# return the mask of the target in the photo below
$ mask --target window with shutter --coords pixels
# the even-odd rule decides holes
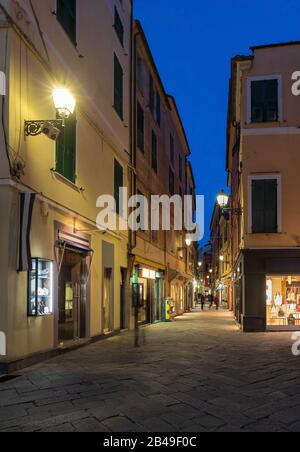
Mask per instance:
[[[161,122],[161,102],[160,97],[158,93],[156,93],[156,121],[159,126],[160,126]]]
[[[77,122],[75,113],[65,121],[65,126],[60,135],[56,143],[56,171],[61,175],[73,183],[77,182],[76,181],[76,126]]]
[[[149,107],[151,112],[154,113],[155,99],[154,85],[154,81],[152,76],[150,73],[149,78]]]
[[[158,168],[157,165],[157,137],[154,131],[152,131],[152,169],[157,173]]]
[[[275,122],[279,120],[278,93],[278,82],[277,78],[272,80],[252,81],[251,86],[251,118],[253,123]]]
[[[252,233],[278,233],[278,184],[277,179],[267,179],[265,180],[261,179],[252,181]]]
[[[144,129],[144,112],[139,102],[137,105],[137,144],[139,149],[144,153],[145,148]]]
[[[169,191],[171,195],[174,195],[175,191],[175,184],[174,173],[171,167],[169,169]]]
[[[182,157],[183,156],[179,155],[179,178],[181,182],[182,180],[182,175],[183,171],[182,164]]]
[[[114,195],[116,203],[116,212],[119,216],[123,214],[123,201],[120,197],[120,190],[123,186],[123,168],[116,159],[114,162]]]
[[[74,44],[76,45],[77,34],[76,31],[76,0],[57,0],[57,18],[60,23]]]
[[[117,35],[122,46],[123,48],[124,44],[124,27],[117,9],[115,6],[115,20],[114,27]]]
[[[121,65],[116,55],[114,55],[114,107],[120,118],[123,120],[123,70]]]
[[[174,166],[174,138],[172,134],[170,134],[170,160],[173,166]]]

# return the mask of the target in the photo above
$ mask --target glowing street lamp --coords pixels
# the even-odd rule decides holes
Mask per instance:
[[[228,205],[229,201],[229,197],[223,190],[218,194],[217,198],[217,202],[220,208],[225,209]]]
[[[55,109],[56,107],[57,114],[60,119],[48,120],[35,120],[25,121],[25,136],[35,136],[39,135],[43,133],[49,138],[55,141],[57,140],[62,130],[65,126],[65,120],[69,118],[75,111],[76,101],[72,94],[68,90],[64,88],[57,88],[52,93]]]
[[[187,247],[190,247],[192,243],[192,240],[191,239],[187,237],[185,241]]]
[[[53,96],[54,104],[60,118],[64,119],[68,119],[74,112],[76,104],[76,100],[68,90],[64,88],[58,88],[53,91]]]

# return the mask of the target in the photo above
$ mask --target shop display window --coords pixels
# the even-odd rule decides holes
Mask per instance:
[[[28,275],[29,280],[28,283],[28,316],[33,317],[49,315],[53,313],[53,263],[50,261],[42,259],[32,259],[32,269]]]
[[[266,278],[266,310],[267,326],[270,328],[299,329],[300,325],[300,276],[271,276]]]

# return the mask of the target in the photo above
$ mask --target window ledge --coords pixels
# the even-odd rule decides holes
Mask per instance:
[[[54,169],[50,169],[51,173],[56,180],[65,184],[71,188],[79,193],[83,193],[84,191],[84,189],[83,188],[76,185],[76,183],[74,183],[62,175]]]

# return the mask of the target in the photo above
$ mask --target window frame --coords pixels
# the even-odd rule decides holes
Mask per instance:
[[[249,234],[278,234],[282,233],[282,178],[281,174],[276,173],[274,174],[268,174],[250,175],[248,178],[248,228]],[[267,232],[257,233],[253,232],[253,223],[252,200],[253,200],[252,193],[252,182],[256,180],[277,180],[277,232],[273,233],[274,232]]]
[[[55,6],[56,17],[57,21],[68,37],[73,45],[76,47],[78,46],[78,7],[77,0],[75,0],[76,7],[75,20],[75,39],[70,35],[64,26],[62,22],[59,18],[58,13],[58,4],[60,0],[55,0],[56,5]]]
[[[158,172],[158,139],[157,135],[153,129],[152,128],[151,139],[151,166],[153,171],[157,174]],[[154,152],[155,150],[155,160],[154,157]],[[154,145],[155,145],[155,149],[154,150]]]
[[[114,55],[113,60],[113,107],[121,121],[123,122],[124,120],[124,70],[122,65],[115,51],[113,54]],[[118,65],[122,72],[122,111],[120,112],[117,105],[116,100],[116,92],[117,94],[116,85],[116,62]]]
[[[278,123],[283,121],[283,92],[282,75],[270,75],[266,76],[256,76],[247,78],[247,125],[262,125]],[[262,81],[271,81],[276,79],[278,82],[278,121],[258,122],[252,122],[252,83]]]
[[[140,102],[138,100],[137,103],[137,115],[136,119],[137,123],[137,138],[136,136],[137,141],[137,145],[138,149],[142,152],[143,155],[145,152],[145,112]],[[139,112],[141,112],[143,116],[143,144],[141,148],[139,141],[140,137],[139,122]]]
[[[125,30],[124,25],[118,10],[117,6],[115,4],[114,9],[114,28],[119,41],[122,47],[123,48],[124,48],[124,44]],[[119,33],[119,29],[117,25],[118,20],[119,21],[120,29],[120,35]]]

